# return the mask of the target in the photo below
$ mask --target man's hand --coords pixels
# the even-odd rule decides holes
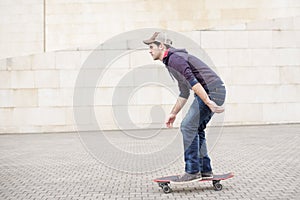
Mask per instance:
[[[172,109],[171,113],[167,116],[165,123],[168,128],[172,128],[173,126],[173,124],[176,118],[177,112],[178,114],[187,101],[188,100],[184,98],[179,96],[176,102],[176,103]]]
[[[192,88],[192,89],[201,99],[210,109],[212,112],[216,113],[220,113],[224,112],[225,109],[222,107],[217,105],[214,101],[210,100],[210,99],[208,95],[200,83],[196,83]]]
[[[220,113],[224,112],[225,108],[224,110],[224,107],[219,106],[213,101],[211,100],[210,99],[206,105],[210,108],[210,110],[215,113]]]
[[[170,113],[168,117],[167,117],[165,122],[167,127],[170,128],[174,127],[173,126],[173,124],[176,118],[176,115],[171,113],[171,115]]]

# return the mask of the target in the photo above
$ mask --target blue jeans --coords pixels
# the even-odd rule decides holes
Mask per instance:
[[[192,174],[200,172],[208,172],[212,171],[211,161],[208,155],[206,140],[205,135],[205,129],[207,124],[210,120],[213,114],[207,105],[195,94],[195,98],[181,124],[181,131],[183,135],[184,150],[185,168],[185,172]],[[217,103],[218,105],[222,105],[224,103],[226,91],[224,86],[220,86],[210,90],[211,92],[209,93],[210,99]]]

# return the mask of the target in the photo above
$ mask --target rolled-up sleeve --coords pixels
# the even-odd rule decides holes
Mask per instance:
[[[190,94],[190,90],[188,86],[182,82],[178,82],[178,85],[180,93],[179,96],[183,98],[188,99],[188,98]]]

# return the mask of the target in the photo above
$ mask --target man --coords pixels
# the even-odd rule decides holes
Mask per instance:
[[[180,129],[183,135],[185,167],[185,173],[177,178],[174,182],[181,183],[197,181],[203,179],[207,179],[212,178],[213,174],[209,156],[208,155],[204,129],[214,113],[222,113],[225,109],[220,106],[224,103],[226,91],[223,82],[217,74],[203,62],[194,56],[189,54],[185,49],[176,49],[172,47],[172,40],[168,37],[166,33],[160,32],[155,32],[151,38],[143,41],[150,49],[150,53],[154,60],[160,60],[165,64],[172,78],[174,77],[177,80],[180,93],[176,103],[167,118],[165,123],[168,128],[172,127],[177,115],[186,103],[190,93],[190,89],[194,91],[195,95],[195,98],[181,124]]]

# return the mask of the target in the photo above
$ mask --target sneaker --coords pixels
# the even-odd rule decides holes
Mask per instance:
[[[202,179],[201,174],[199,173],[193,174],[185,173],[185,174],[178,176],[178,178],[170,182],[172,183],[176,183],[174,184],[179,183],[177,184],[184,183],[189,183],[198,181]]]
[[[209,172],[201,172],[202,179],[212,179],[213,177],[213,172],[211,171]]]

